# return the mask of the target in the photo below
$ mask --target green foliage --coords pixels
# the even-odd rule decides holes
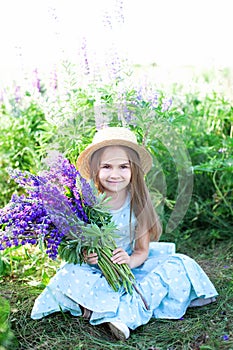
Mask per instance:
[[[5,204],[10,200],[11,195],[17,188],[13,181],[10,181],[7,170],[8,167],[17,168],[24,170],[30,170],[33,172],[37,171],[40,167],[40,162],[41,158],[45,153],[45,145],[49,140],[51,136],[47,133],[48,125],[43,112],[35,101],[31,100],[27,101],[29,97],[25,95],[26,103],[15,103],[14,105],[11,99],[12,106],[7,110],[3,105],[2,110],[0,132],[0,194],[1,192],[0,203]]]
[[[208,89],[201,91],[173,84],[172,89],[173,107],[164,111],[164,102],[167,97],[163,89],[150,82],[145,86],[132,84],[130,80],[117,80],[107,84],[103,82],[90,82],[80,85],[75,65],[65,61],[58,82],[59,89],[52,91],[45,88],[42,94],[36,96],[26,91],[20,100],[9,94],[7,103],[2,104],[0,111],[1,115],[0,138],[0,202],[2,206],[8,202],[12,193],[20,190],[8,178],[7,167],[16,167],[36,173],[41,167],[41,159],[50,148],[58,149],[75,164],[79,153],[90,143],[97,128],[106,124],[128,126],[137,133],[138,141],[149,149],[153,158],[153,167],[146,178],[153,202],[161,218],[164,228],[163,240],[170,240],[174,238],[178,223],[180,240],[192,238],[199,240],[204,236],[206,243],[231,237],[233,161],[232,155],[233,139],[233,109],[232,102],[221,92]],[[214,78],[213,71],[208,71],[198,78],[209,87],[209,81]],[[192,175],[195,181],[192,185]]]
[[[15,347],[17,343],[13,333],[10,327],[8,320],[10,313],[10,307],[9,303],[6,298],[0,297],[0,349],[3,350],[11,349],[15,348]]]
[[[203,244],[208,244],[213,240],[223,239],[231,237],[231,225],[233,212],[232,208],[233,194],[232,188],[233,178],[233,156],[232,152],[233,146],[233,107],[231,102],[219,94],[213,93],[203,97],[188,95],[186,97],[187,103],[182,103],[180,107],[186,118],[187,126],[182,127],[184,141],[191,157],[195,175],[195,182],[191,204],[184,221],[184,230],[195,230],[195,231]]]

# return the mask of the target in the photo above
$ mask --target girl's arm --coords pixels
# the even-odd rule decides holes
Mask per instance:
[[[131,269],[140,266],[146,260],[148,256],[149,248],[150,236],[148,232],[147,233],[143,235],[143,236],[136,239],[135,244],[134,250],[131,256],[128,255],[123,248],[118,248],[113,251],[113,255],[112,260],[115,263],[121,264],[125,263],[128,264]]]

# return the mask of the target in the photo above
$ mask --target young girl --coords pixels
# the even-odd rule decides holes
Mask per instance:
[[[125,340],[130,336],[130,331],[147,322],[152,318],[179,319],[184,315],[188,307],[205,305],[215,300],[217,293],[213,285],[205,273],[195,261],[187,256],[175,253],[174,244],[168,243],[150,242],[158,241],[161,234],[161,228],[158,217],[155,212],[143,176],[150,170],[152,163],[152,158],[146,149],[138,144],[134,133],[124,127],[108,127],[97,132],[92,143],[79,155],[77,163],[78,169],[84,177],[93,179],[100,192],[105,192],[110,199],[109,203],[113,219],[119,227],[119,237],[116,241],[117,247],[113,253],[112,260],[115,264],[128,264],[136,278],[136,284],[132,295],[125,292],[123,288],[116,292],[109,286],[98,267],[98,256],[94,253],[85,256],[86,263],[81,265],[67,263],[62,266],[36,301],[32,311],[31,318],[38,319],[57,311],[68,311],[75,316],[85,316],[93,326],[107,322],[111,330],[118,339]]]

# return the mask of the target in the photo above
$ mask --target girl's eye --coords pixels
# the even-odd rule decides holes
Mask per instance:
[[[126,169],[129,168],[129,165],[122,165],[121,167],[122,169]]]
[[[106,164],[105,164],[100,167],[103,169],[109,169],[110,167],[110,165]]]

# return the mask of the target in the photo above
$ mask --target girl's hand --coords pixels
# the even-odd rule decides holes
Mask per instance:
[[[84,250],[83,253],[85,263],[87,263],[91,265],[95,265],[98,264],[98,257],[97,253],[91,253],[87,254],[86,250]]]
[[[121,264],[125,264],[123,263],[129,264],[130,262],[130,257],[126,251],[122,248],[118,248],[113,251],[113,256],[111,258],[112,262],[114,263]]]

